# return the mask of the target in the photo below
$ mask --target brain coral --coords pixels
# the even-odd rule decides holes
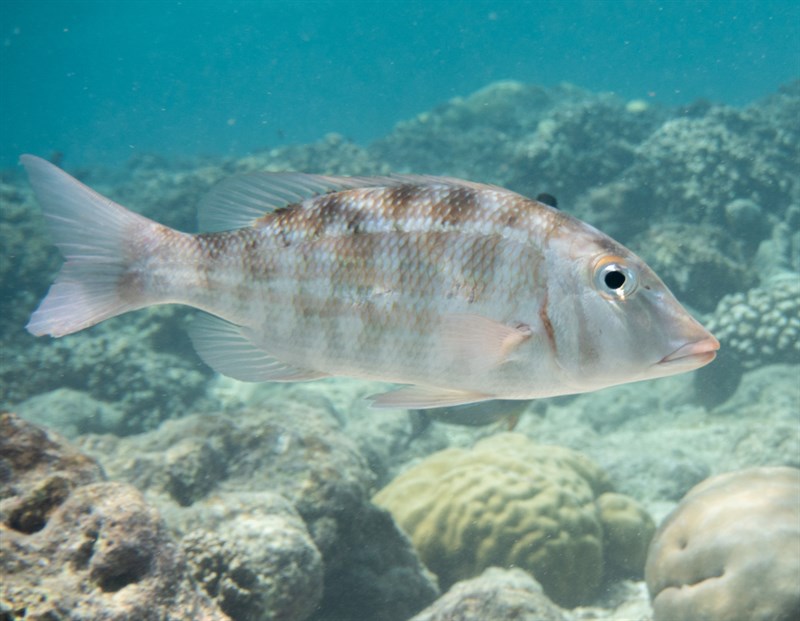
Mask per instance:
[[[680,619],[684,621],[787,621],[800,619],[800,469],[785,467],[747,469],[712,477],[693,488],[659,528],[649,550],[645,572],[654,610],[654,621]]]
[[[503,433],[478,442],[471,450],[452,448],[434,454],[395,479],[376,495],[373,502],[388,509],[412,540],[426,565],[438,576],[443,589],[460,580],[474,577],[490,566],[519,567],[533,574],[550,598],[563,606],[573,606],[588,601],[606,577],[641,574],[646,549],[655,526],[650,518],[631,498],[610,493],[611,486],[601,469],[581,454],[562,447],[538,445],[519,434]],[[608,555],[607,542],[624,543],[629,544],[621,553]]]

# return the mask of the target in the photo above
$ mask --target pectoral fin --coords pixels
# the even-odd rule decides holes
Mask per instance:
[[[489,370],[511,360],[516,349],[534,334],[527,324],[508,325],[483,316],[470,314],[454,314],[444,317],[442,327],[442,347],[447,358],[466,363],[473,373]]]

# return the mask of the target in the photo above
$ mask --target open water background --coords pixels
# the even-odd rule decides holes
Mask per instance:
[[[153,151],[165,155],[237,155],[285,143],[308,143],[332,131],[363,144],[388,133],[395,123],[502,78],[549,86],[565,81],[595,91],[612,91],[625,98],[641,98],[673,106],[702,98],[733,105],[749,104],[800,74],[800,3],[793,0],[704,2],[607,0],[424,2],[316,1],[250,2],[238,0],[3,0],[0,4],[0,168],[14,166],[20,153],[62,154],[65,166],[119,163],[134,155]]]

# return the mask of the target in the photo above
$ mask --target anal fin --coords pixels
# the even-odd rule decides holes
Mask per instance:
[[[475,392],[417,385],[411,385],[393,391],[372,395],[368,399],[374,408],[420,409],[439,408],[467,404],[494,399],[494,396]]]
[[[195,319],[189,330],[189,334],[196,351],[206,364],[219,373],[241,381],[253,382],[274,381],[286,382],[293,381],[305,381],[325,377],[329,374],[313,370],[296,367],[280,361],[254,343],[248,335],[246,329],[211,315],[201,315]]]

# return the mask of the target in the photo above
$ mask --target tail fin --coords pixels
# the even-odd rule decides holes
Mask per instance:
[[[59,337],[84,329],[106,319],[150,304],[133,293],[120,296],[120,281],[132,262],[137,259],[133,241],[137,236],[132,234],[144,227],[157,226],[151,220],[130,211],[95,192],[47,161],[31,155],[23,155],[20,159],[26,170],[54,241],[61,251],[66,261],[46,296],[25,327],[32,334]]]

